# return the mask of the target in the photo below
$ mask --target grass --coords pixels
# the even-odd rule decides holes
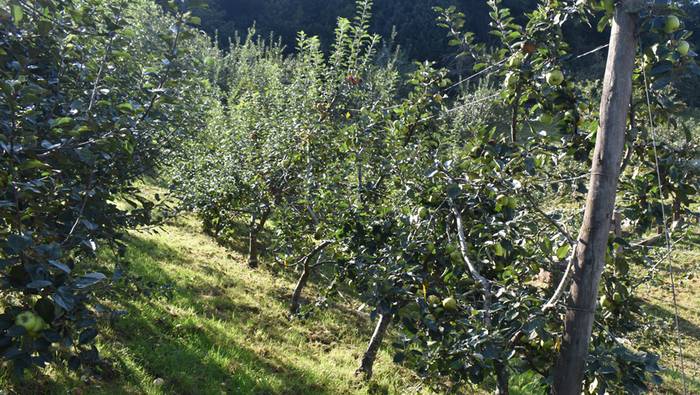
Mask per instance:
[[[372,323],[352,305],[339,305],[319,311],[309,321],[289,320],[286,313],[293,281],[262,270],[250,271],[241,256],[224,249],[199,231],[199,225],[192,218],[182,218],[159,233],[131,233],[128,239],[129,246],[125,260],[137,281],[131,286],[123,286],[111,298],[110,307],[127,310],[128,314],[102,330],[101,342],[98,346],[107,362],[96,377],[80,377],[61,368],[50,368],[41,372],[33,372],[24,384],[13,383],[7,374],[0,376],[0,385],[9,393],[144,394],[318,394],[417,393],[424,392],[418,379],[409,371],[393,364],[390,352],[383,349],[377,360],[374,378],[368,385],[354,377],[359,358],[371,334]]]
[[[681,338],[684,360],[684,370],[689,394],[700,394],[700,235],[700,226],[696,225],[690,229],[689,236],[683,238],[674,248],[674,252],[670,261],[672,265],[675,276]],[[648,285],[641,289],[642,297],[651,307],[650,311],[657,316],[669,322],[673,323],[675,319],[670,278],[668,270],[659,273],[659,282]],[[667,369],[663,375],[665,381],[663,385],[656,389],[656,393],[673,394],[684,394],[680,368],[680,361],[677,344],[674,343],[664,348],[657,350],[661,356],[661,362]]]

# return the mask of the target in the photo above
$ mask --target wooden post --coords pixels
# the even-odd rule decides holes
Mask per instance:
[[[604,265],[624,146],[628,112],[632,90],[632,76],[637,45],[635,34],[637,17],[631,0],[620,0],[614,13],[600,108],[600,122],[592,164],[590,184],[582,226],[580,230],[576,252],[577,258],[573,271],[573,279],[565,322],[563,340],[559,356],[554,368],[554,380],[552,392],[558,395],[579,395],[582,391],[582,385],[598,295],[599,284]]]

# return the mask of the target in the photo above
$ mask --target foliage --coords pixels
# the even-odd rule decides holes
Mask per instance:
[[[166,12],[151,2],[47,1],[39,5],[13,0],[2,7],[2,96],[0,205],[1,259],[5,311],[0,320],[2,354],[20,371],[31,365],[44,365],[56,356],[73,367],[99,360],[94,344],[97,316],[112,314],[90,296],[108,277],[86,268],[103,243],[120,256],[124,229],[153,222],[156,204],[136,192],[134,181],[161,169],[185,208],[197,212],[206,232],[233,247],[244,231],[249,266],[257,268],[261,252],[278,269],[302,270],[298,291],[314,269],[323,272],[325,305],[348,290],[370,309],[370,317],[389,317],[399,332],[394,360],[416,370],[438,392],[450,392],[495,381],[502,391],[511,377],[532,377],[533,392],[549,385],[567,303],[552,296],[578,242],[569,230],[581,225],[581,212],[565,207],[581,204],[598,125],[599,81],[577,81],[576,49],[567,43],[567,29],[579,29],[595,20],[602,32],[615,9],[611,2],[518,1],[529,13],[513,12],[499,0],[487,1],[491,40],[464,31],[470,17],[451,7],[436,8],[439,24],[458,53],[450,71],[433,62],[417,62],[409,75],[398,72],[398,54],[372,30],[373,2],[357,0],[354,19],[338,18],[333,43],[300,31],[294,54],[287,54],[280,38],[261,38],[252,27],[244,38],[234,37],[225,55],[189,25],[202,19],[170,1]],[[657,131],[663,126],[683,131],[674,119],[683,106],[671,86],[684,75],[698,72],[695,52],[680,49],[691,33],[667,26],[670,16],[682,13],[677,5],[641,7],[640,54],[636,67],[618,206],[627,226],[612,230],[585,385],[588,392],[642,392],[659,379],[658,356],[649,350],[667,343],[665,327],[652,318],[634,291],[649,279],[635,275],[640,267],[652,271],[659,263],[648,256],[646,233],[665,226],[663,212],[674,214],[673,231],[683,231],[700,185],[694,164],[699,148],[688,130],[683,141]],[[123,267],[118,259],[112,282],[120,282]],[[286,1],[261,5],[288,7]]]
[[[100,360],[93,342],[97,335],[96,319],[110,312],[92,298],[93,291],[111,281],[103,272],[90,271],[84,264],[102,247],[122,250],[119,240],[122,229],[149,222],[156,204],[138,195],[132,181],[159,166],[159,155],[175,148],[202,102],[192,91],[202,91],[206,82],[194,75],[198,48],[209,48],[208,40],[185,26],[192,21],[189,13],[173,7],[167,14],[150,2],[53,1],[38,2],[11,1],[1,6],[0,93],[0,140],[2,171],[0,175],[0,266],[4,313],[0,317],[2,359],[11,361],[18,372],[33,365],[42,366],[55,360],[67,362],[71,369]],[[16,324],[15,317],[25,310],[38,314],[46,324],[39,330],[28,330]],[[122,268],[117,264],[112,281],[120,280]],[[121,209],[116,202],[123,199],[130,207]]]

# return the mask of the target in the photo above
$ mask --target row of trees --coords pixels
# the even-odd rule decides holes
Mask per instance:
[[[92,296],[95,289],[119,281],[124,268],[104,268],[92,259],[102,245],[120,252],[122,230],[151,222],[156,204],[139,196],[133,182],[160,169],[186,207],[198,212],[207,231],[223,241],[237,241],[244,229],[249,266],[258,267],[262,255],[279,269],[300,276],[295,290],[290,290],[290,315],[312,317],[310,306],[301,307],[306,284],[326,275],[324,298],[348,289],[368,306],[377,324],[358,372],[370,378],[374,359],[390,325],[397,329],[395,361],[411,366],[440,391],[493,380],[501,393],[507,393],[510,374],[533,373],[561,393],[576,393],[584,366],[555,363],[560,351],[564,361],[571,349],[583,364],[589,337],[594,345],[585,378],[589,391],[641,391],[658,378],[657,356],[647,351],[665,340],[664,329],[648,318],[633,293],[640,280],[631,267],[651,267],[644,244],[631,242],[663,224],[662,205],[682,219],[698,189],[697,171],[685,160],[697,154],[697,142],[650,144],[653,125],[673,125],[671,114],[678,106],[667,86],[685,71],[698,72],[693,53],[681,49],[689,33],[668,23],[679,10],[672,6],[631,9],[626,1],[613,8],[603,1],[579,4],[545,1],[521,21],[497,0],[488,1],[496,45],[477,44],[473,34],[464,32],[465,17],[453,8],[439,9],[439,21],[460,56],[479,75],[466,81],[450,81],[451,71],[420,62],[408,76],[397,68],[398,51],[370,32],[372,1],[358,0],[355,19],[339,19],[328,55],[317,37],[299,33],[294,56],[286,55],[280,40],[256,38],[254,30],[222,52],[191,26],[200,20],[178,4],[164,3],[166,11],[148,1],[111,2],[66,0],[0,2],[1,131],[0,260],[3,313],[0,317],[0,352],[19,370],[58,359],[76,367],[100,361],[92,340],[97,336],[96,319],[106,311]],[[620,29],[638,28],[640,44],[611,45],[611,49],[626,49],[625,70],[616,76],[629,91],[602,90],[618,104],[598,110],[599,84],[575,81],[570,71],[574,58],[563,37],[568,24],[597,18]],[[611,132],[624,155],[603,156],[621,175],[618,209],[632,226],[609,241],[612,187],[601,209],[567,211],[554,203],[581,203],[589,170],[602,153],[590,156],[594,140],[606,141]],[[586,233],[574,238],[569,230],[591,219],[596,213],[596,254],[586,253]],[[581,336],[571,331],[577,312],[586,312]],[[575,282],[572,302],[562,302],[571,271]],[[656,187],[656,152],[664,193]],[[584,283],[593,292],[584,298],[575,289]],[[590,192],[595,197],[598,172],[593,170]],[[609,263],[600,287],[596,284],[604,261]],[[569,312],[565,335],[562,339],[562,315]],[[598,288],[602,291],[591,336]],[[634,348],[619,339],[634,338]],[[589,264],[597,276],[584,275]],[[615,118],[613,126],[598,120]]]
[[[690,137],[681,145],[657,145],[663,193],[655,186],[656,160],[650,136],[654,125],[673,125],[671,113],[679,107],[667,86],[686,71],[698,72],[692,53],[682,49],[689,33],[675,25],[675,6],[634,7],[632,3],[591,2],[574,6],[556,1],[543,2],[521,23],[497,0],[488,1],[497,46],[487,48],[463,30],[465,17],[453,8],[439,9],[439,20],[462,57],[481,74],[467,83],[449,81],[448,71],[423,62],[406,78],[396,69],[396,53],[369,32],[371,1],[358,1],[355,19],[339,19],[330,53],[326,57],[317,38],[299,34],[295,56],[286,56],[278,41],[256,39],[253,30],[221,57],[220,94],[222,104],[212,107],[209,126],[182,153],[170,175],[184,202],[202,216],[207,230],[224,241],[235,241],[245,222],[250,267],[258,266],[262,235],[267,234],[266,252],[277,267],[300,275],[290,301],[290,314],[298,314],[305,285],[320,272],[330,277],[324,299],[348,287],[369,307],[377,325],[357,372],[370,377],[378,348],[391,324],[397,328],[396,361],[413,367],[441,391],[492,379],[501,393],[508,393],[509,375],[532,371],[559,393],[578,393],[585,369],[586,390],[639,392],[658,379],[658,357],[648,350],[666,338],[633,295],[639,279],[629,267],[651,267],[644,242],[633,242],[653,227],[664,226],[660,208],[666,204],[683,218],[698,187],[697,170],[688,165],[698,148]],[[563,38],[568,24],[592,21],[602,28],[614,21],[608,68],[603,86],[574,80],[571,69],[576,58]],[[610,238],[613,206],[633,225]],[[589,194],[585,212],[551,209],[553,201],[572,201],[578,203]],[[573,280],[570,301],[563,301],[570,276]],[[619,177],[622,200],[614,205]],[[628,337],[636,340],[633,347],[619,339]],[[568,229],[582,227],[577,238]],[[561,336],[563,314],[566,318],[565,335]],[[587,359],[590,338],[592,357]]]
[[[11,361],[18,374],[28,367],[67,362],[69,367],[91,366],[100,361],[94,342],[98,318],[113,315],[93,297],[95,291],[122,280],[123,267],[108,268],[95,265],[94,258],[100,249],[111,249],[120,256],[125,246],[119,240],[124,229],[150,223],[158,203],[141,197],[133,182],[162,165],[162,158],[174,150],[196,129],[211,96],[198,94],[212,89],[208,72],[208,54],[219,54],[205,35],[187,26],[198,21],[186,10],[171,3],[166,10],[149,1],[82,1],[60,0],[30,1],[0,1],[0,307],[0,353],[3,361]]]

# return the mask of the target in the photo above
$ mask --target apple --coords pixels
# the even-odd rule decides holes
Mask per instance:
[[[501,212],[503,208],[504,207],[508,207],[508,197],[504,195],[498,195],[496,199],[495,211],[497,212]]]
[[[529,54],[534,53],[537,48],[536,44],[530,41],[527,41],[522,43],[521,47],[521,51],[524,53]]]
[[[499,242],[494,245],[495,249],[495,255],[499,257],[504,257],[506,254],[506,250]]]
[[[621,293],[619,292],[615,292],[613,295],[613,301],[617,303],[619,303],[623,301],[623,298]]]
[[[518,68],[522,65],[524,58],[524,56],[522,52],[518,52],[510,57],[506,65],[510,68]]]
[[[442,301],[442,304],[444,309],[449,311],[453,311],[457,310],[457,301],[452,297],[448,297]]]
[[[540,123],[545,124],[550,124],[553,122],[553,118],[551,114],[547,113],[544,113],[540,115],[539,119],[538,119]]]
[[[564,76],[562,72],[560,70],[556,69],[551,71],[546,75],[546,80],[549,85],[556,86],[560,85],[564,80]]]
[[[41,317],[30,311],[24,311],[16,316],[15,323],[16,325],[24,327],[28,332],[32,334],[41,331],[46,325],[44,321]]]
[[[511,209],[515,209],[517,206],[517,202],[516,198],[511,196],[512,197],[508,197],[506,206]]]
[[[435,191],[433,192],[432,192],[429,198],[429,202],[435,204],[440,202],[442,198],[442,196],[439,191]]]
[[[417,214],[419,218],[424,220],[424,219],[428,218],[429,212],[427,208],[425,207],[420,207]]]
[[[434,295],[429,295],[427,299],[428,303],[433,306],[436,305],[438,305],[440,303],[440,299],[438,296]]]
[[[666,18],[664,29],[665,33],[672,33],[676,31],[680,28],[680,22],[679,18],[674,15],[671,15]]]
[[[682,40],[678,42],[677,49],[678,53],[682,56],[686,56],[689,52],[690,46],[688,42],[684,40]]]
[[[460,252],[458,251],[453,251],[450,255],[451,261],[456,264],[462,263],[462,256]]]

